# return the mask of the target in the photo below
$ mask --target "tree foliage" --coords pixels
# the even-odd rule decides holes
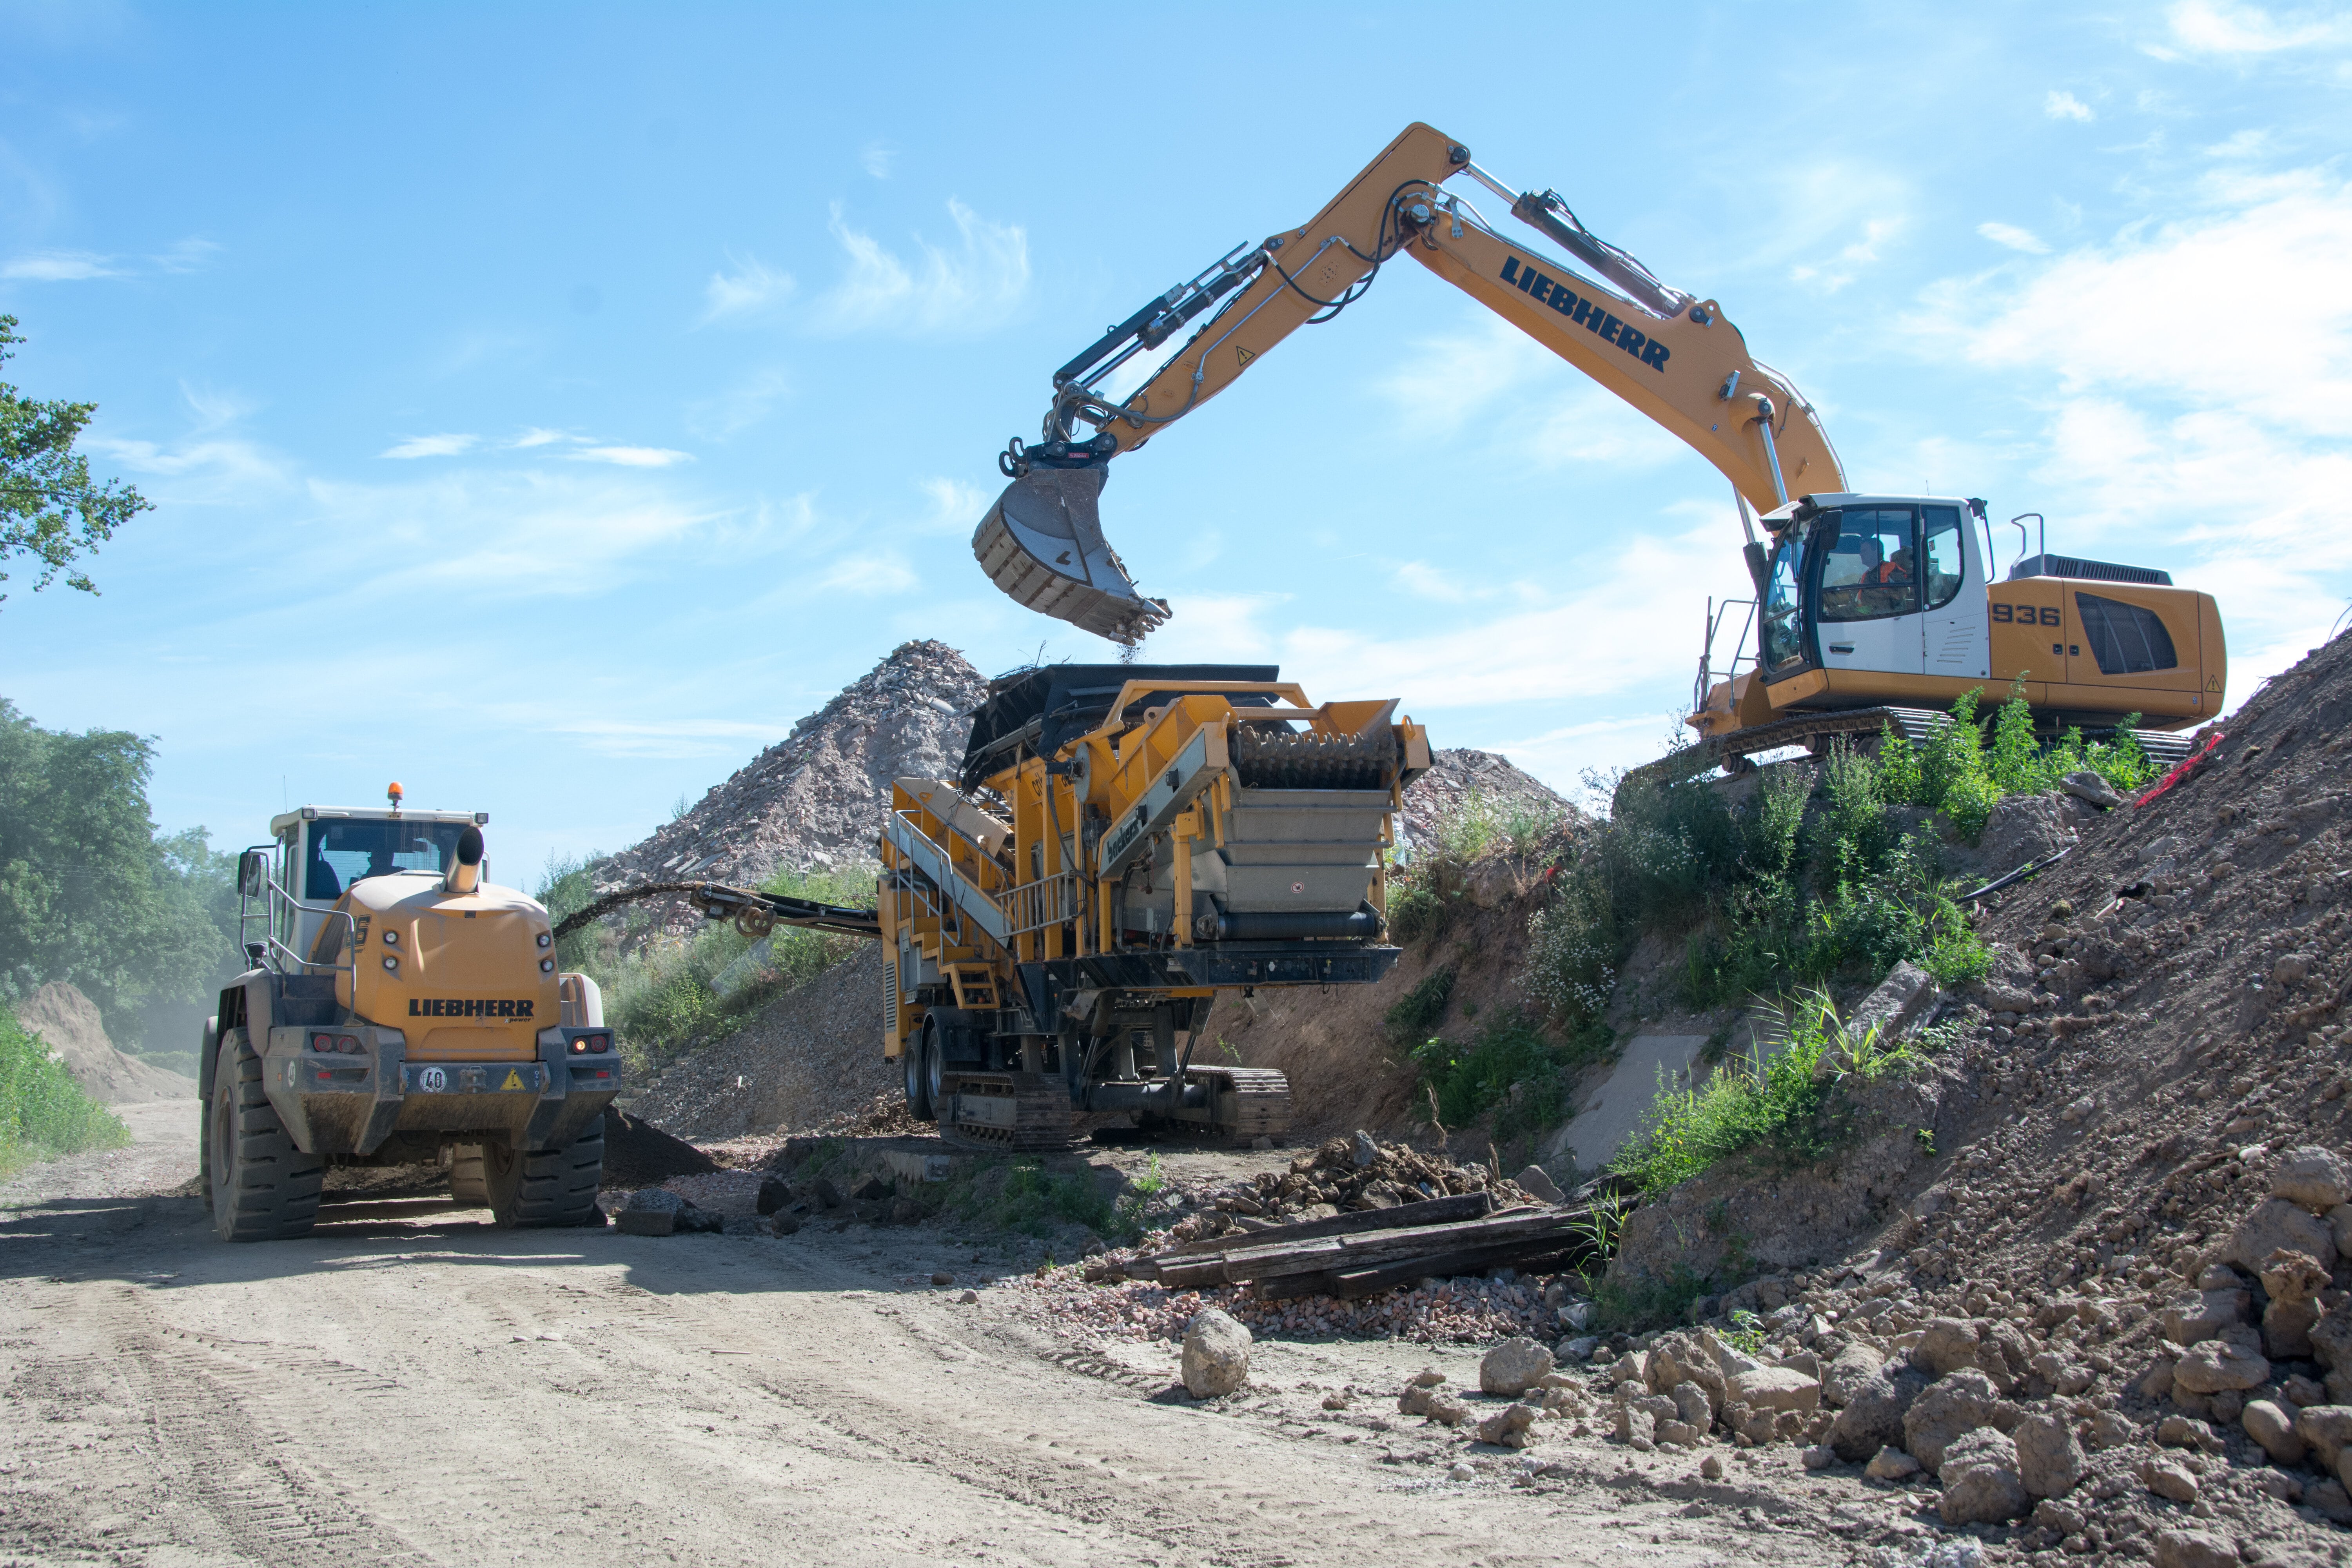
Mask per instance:
[[[39,564],[37,593],[64,572],[68,586],[96,594],[95,584],[74,563],[111,537],[116,529],[152,504],[122,481],[92,482],[87,459],[73,447],[97,408],[95,404],[27,398],[13,385],[0,381],[0,566],[17,556],[29,556]],[[26,341],[15,332],[17,318],[0,314],[0,363],[12,357],[6,346]]]
[[[124,731],[91,731],[79,734],[44,730],[0,698],[0,990],[21,994],[47,981],[69,981],[96,1003],[115,1042],[130,1049],[143,1042],[166,1050],[192,1047],[213,987],[236,968],[233,856],[213,852],[202,828],[162,836],[152,826],[146,793],[154,754],[148,741]]]

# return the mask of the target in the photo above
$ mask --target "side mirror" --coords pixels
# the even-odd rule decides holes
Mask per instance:
[[[238,865],[238,887],[242,895],[248,898],[259,898],[265,890],[267,869],[263,852],[254,849],[247,849],[240,854]]]

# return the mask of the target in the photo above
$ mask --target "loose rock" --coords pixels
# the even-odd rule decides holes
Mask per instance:
[[[2274,1461],[2284,1466],[2299,1465],[2305,1457],[2308,1446],[2297,1433],[2294,1422],[2279,1405],[2268,1400],[2252,1400],[2246,1405],[2240,1419],[2244,1430]]]
[[[1865,1474],[1871,1479],[1885,1481],[1897,1481],[1920,1472],[1921,1467],[1915,1458],[1904,1450],[1892,1447],[1883,1447],[1866,1464]]]
[[[2063,1421],[2049,1415],[2034,1415],[2020,1422],[2011,1436],[2019,1477],[2027,1494],[2037,1499],[2064,1497],[2079,1483],[2085,1469],[2085,1457],[2074,1434]]]
[[[1931,1385],[1916,1400],[1904,1417],[1905,1447],[1930,1474],[1939,1474],[1944,1450],[1966,1434],[1990,1424],[1998,1400],[1997,1392],[1982,1371],[1968,1368]]]
[[[1187,1328],[1181,1353],[1181,1375],[1185,1387],[1195,1398],[1211,1398],[1229,1394],[1242,1386],[1248,1377],[1252,1337],[1248,1330],[1223,1310],[1213,1308],[1195,1316]]]
[[[1480,1365],[1480,1387],[1483,1394],[1517,1397],[1554,1370],[1555,1362],[1551,1351],[1535,1341],[1523,1337],[1513,1337],[1492,1348],[1482,1359]]]
[[[1944,1486],[1939,1512],[1947,1524],[2001,1523],[2023,1514],[2029,1506],[2028,1494],[2019,1474],[2017,1452],[2011,1438],[1994,1429],[1983,1428],[1969,1432],[1949,1444],[1941,1454],[1940,1477]]]
[[[2352,1168],[2335,1153],[2318,1146],[2304,1145],[2285,1150],[2272,1174],[2273,1195],[2322,1215],[2352,1199]]]
[[[2168,1530],[2158,1532],[2154,1547],[2155,1568],[2239,1568],[2240,1555],[2227,1538],[2207,1531]]]

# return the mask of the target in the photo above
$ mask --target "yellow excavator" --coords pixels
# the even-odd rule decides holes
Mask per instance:
[[[1758,363],[1718,304],[1665,286],[1631,255],[1592,235],[1555,192],[1516,192],[1480,168],[1459,142],[1415,122],[1304,226],[1240,247],[1142,307],[1056,371],[1039,441],[1013,440],[998,460],[1010,483],[974,533],[973,552],[996,585],[1024,605],[1131,647],[1168,618],[1168,602],[1143,596],[1102,533],[1098,503],[1110,461],[1199,408],[1298,327],[1329,321],[1362,294],[1387,261],[1407,255],[1486,306],[1684,441],[1730,479],[1756,598],[1709,608],[1688,723],[1700,740],[1643,772],[1668,778],[1751,767],[1756,754],[1897,729],[1919,738],[1967,691],[2020,684],[2041,729],[2110,730],[2139,714],[2141,742],[2158,762],[2187,754],[2179,731],[2221,710],[2227,654],[2215,600],[2156,569],[2025,551],[2027,514],[2016,520],[2019,559],[1996,581],[1996,537],[1981,500],[1853,491],[1814,409],[1786,377]],[[1565,260],[1501,235],[1449,180],[1480,185],[1567,255]],[[1113,376],[1199,321],[1184,345],[1123,399],[1105,392]],[[1738,631],[1727,668],[1712,662],[1730,610],[1746,607],[1756,636]]]

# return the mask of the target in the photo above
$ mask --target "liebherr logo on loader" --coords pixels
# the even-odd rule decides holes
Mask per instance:
[[[1613,344],[1642,363],[1663,373],[1671,352],[1665,344],[1652,340],[1634,325],[1622,321],[1595,301],[1580,299],[1567,287],[1529,266],[1521,267],[1517,258],[1505,258],[1499,276],[1503,280]]]
[[[533,1019],[535,999],[502,999],[410,998],[408,1007],[408,1016]]]

